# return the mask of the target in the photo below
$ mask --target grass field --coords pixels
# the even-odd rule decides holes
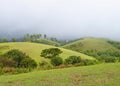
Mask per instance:
[[[107,64],[101,64],[89,66],[75,67],[68,68],[62,69],[44,70],[35,71],[28,73],[21,74],[17,75],[4,75],[0,76],[0,86],[120,86],[120,63],[111,63]]]
[[[42,60],[46,60],[44,58],[40,57],[40,54],[43,49],[51,48],[55,46],[53,46],[42,44],[35,43],[25,42],[16,42],[14,43],[0,43],[0,54],[2,54],[6,52],[11,49],[18,49],[26,53],[27,54],[36,61],[39,62]],[[69,50],[62,48],[60,48],[63,52],[60,56],[64,59],[72,55],[81,56],[82,59],[95,59],[92,57],[88,56],[84,54]]]
[[[91,50],[104,51],[109,49],[118,50],[117,48],[116,48],[112,45],[107,42],[108,40],[109,39],[95,38],[88,38],[90,37],[79,40],[73,42],[65,45],[63,47],[68,49],[73,50],[80,52],[86,51],[87,50]]]

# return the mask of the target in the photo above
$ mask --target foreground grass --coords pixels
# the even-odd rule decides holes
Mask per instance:
[[[0,76],[0,86],[120,86],[120,63],[110,63],[108,64],[102,64],[90,66],[76,67],[61,69],[46,70],[36,71],[30,73],[26,73],[17,75],[4,75]]]

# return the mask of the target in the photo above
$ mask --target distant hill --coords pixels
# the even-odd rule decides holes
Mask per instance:
[[[61,44],[57,42],[47,39],[38,39],[34,41],[31,41],[35,43],[40,43],[49,45],[56,46],[60,46]]]
[[[85,54],[96,57],[99,56],[106,56],[104,55],[109,56],[120,57],[120,42],[115,41],[102,38],[98,38],[88,37],[87,38],[83,38],[69,43],[63,46],[63,48],[69,49],[72,50],[79,52],[85,53]]]
[[[43,49],[51,48],[55,46],[53,46],[42,44],[37,43],[25,42],[10,42],[12,43],[8,42],[10,43],[0,43],[0,54],[2,54],[8,51],[9,50],[14,49],[18,49],[26,53],[27,54],[36,61],[39,62],[42,60],[47,60],[42,57],[40,57],[40,54]],[[62,48],[60,48],[63,52],[60,56],[64,59],[72,55],[81,56],[82,59],[95,59],[93,57],[85,55],[85,54],[80,53],[70,50]]]

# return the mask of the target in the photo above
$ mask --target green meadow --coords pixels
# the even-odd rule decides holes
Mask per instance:
[[[120,63],[109,63],[107,64],[102,64],[89,66],[75,67],[61,69],[45,70],[39,70],[28,73],[21,74],[15,75],[4,75],[0,76],[0,86],[120,86]]]

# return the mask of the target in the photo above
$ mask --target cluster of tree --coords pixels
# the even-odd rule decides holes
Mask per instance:
[[[12,49],[14,50],[11,50],[4,54],[0,56],[0,67],[2,68],[6,67],[19,68],[36,68],[37,66],[37,64],[34,60],[24,53],[16,49]]]
[[[88,65],[95,64],[98,62],[95,60],[91,60],[85,59],[87,60],[82,60],[80,56],[70,56],[64,60],[58,55],[62,53],[62,51],[60,49],[56,48],[50,48],[48,49],[44,49],[41,53],[41,57],[47,58],[50,59],[50,63],[54,66],[59,66],[63,64],[66,65],[77,65],[75,64],[79,65],[77,64],[82,65]],[[44,61],[43,61],[38,65],[43,66],[48,68],[52,67],[48,62]]]
[[[120,42],[113,41],[109,41],[107,42],[113,45],[113,46],[119,49],[120,49]]]
[[[8,39],[6,38],[0,38],[0,43],[8,42]]]
[[[82,53],[84,53],[90,56],[92,56],[99,60],[100,61],[109,62],[113,62],[120,61],[120,51],[119,50],[110,49],[103,51],[91,50],[87,50]]]

